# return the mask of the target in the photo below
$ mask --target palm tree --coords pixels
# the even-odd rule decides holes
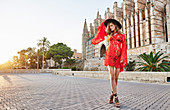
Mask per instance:
[[[37,44],[38,47],[42,47],[43,51],[43,55],[42,64],[42,69],[44,69],[44,48],[47,47],[48,48],[50,44],[51,43],[47,40],[46,36],[45,38],[44,36],[42,40],[41,38]]]
[[[151,50],[150,54],[143,53],[138,56],[144,60],[144,62],[136,62],[140,65],[138,66],[143,66],[136,69],[140,71],[160,71],[164,72],[166,71],[170,71],[170,62],[161,62],[161,60],[165,59],[163,58],[168,58],[168,56],[163,56],[165,57],[159,58],[164,54],[159,52],[161,51],[157,52],[154,56],[152,51]]]

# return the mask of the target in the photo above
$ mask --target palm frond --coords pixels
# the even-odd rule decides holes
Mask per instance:
[[[141,62],[136,62],[136,64],[140,64],[147,65],[149,64]]]
[[[156,69],[162,72],[166,71],[164,69],[160,67],[161,68],[158,68]]]
[[[152,70],[151,66],[148,70],[148,71],[152,71]]]
[[[143,56],[147,59],[149,63],[148,64],[152,62],[151,56],[153,55],[149,55],[152,53],[149,54],[143,53]]]
[[[158,65],[166,71],[170,71],[170,66],[166,65]]]
[[[150,55],[149,57],[151,62],[153,63],[153,52],[151,50]]]
[[[170,65],[170,62],[163,62],[159,64]]]
[[[157,62],[161,61],[163,59],[168,57],[169,56],[165,56],[161,58],[157,61]]]
[[[144,54],[140,54],[139,57],[140,57],[149,64],[150,64],[150,60],[149,62],[148,57],[144,52]]]
[[[163,53],[161,53],[155,58],[155,62],[158,62],[158,58],[159,59],[162,54],[163,56]]]
[[[146,68],[148,67],[143,66],[145,67],[140,67],[135,70],[143,71],[146,71]]]
[[[159,50],[155,55],[153,59],[154,63],[155,62],[157,57],[160,52]]]

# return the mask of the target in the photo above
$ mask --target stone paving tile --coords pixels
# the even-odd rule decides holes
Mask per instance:
[[[121,108],[115,108],[113,104],[107,104],[111,91],[110,84],[109,80],[96,79],[90,78],[84,78],[68,76],[60,76],[49,74],[0,74],[0,110],[69,110],[127,110],[170,110],[170,85],[166,84],[154,84],[134,82],[119,81],[118,86],[118,95],[120,102]]]

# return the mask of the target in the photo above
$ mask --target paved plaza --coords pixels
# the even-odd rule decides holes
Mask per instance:
[[[98,79],[88,78],[83,78],[71,76],[64,76],[54,75],[49,73],[45,74],[44,72],[40,74],[0,74],[0,110],[120,110],[170,110],[170,85],[166,84],[154,84],[134,82],[119,81],[118,86],[118,95],[120,102],[121,108],[115,108],[113,104],[107,104],[111,91],[110,84],[109,80]]]

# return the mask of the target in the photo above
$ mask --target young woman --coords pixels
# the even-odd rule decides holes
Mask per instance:
[[[109,45],[106,51],[105,58],[105,60],[104,65],[107,66],[110,74],[110,80],[112,91],[112,93],[110,97],[109,102],[110,104],[113,103],[113,98],[114,96],[115,105],[116,107],[120,107],[119,100],[117,94],[117,85],[118,81],[119,73],[123,71],[124,68],[127,64],[127,50],[125,34],[122,34],[120,31],[121,27],[122,27],[120,23],[117,20],[113,19],[108,19],[104,21],[103,21],[99,27],[96,29],[98,30],[96,36],[93,38],[91,43],[94,45],[98,44],[99,43],[104,40],[105,40],[105,36],[107,37],[109,41]]]

